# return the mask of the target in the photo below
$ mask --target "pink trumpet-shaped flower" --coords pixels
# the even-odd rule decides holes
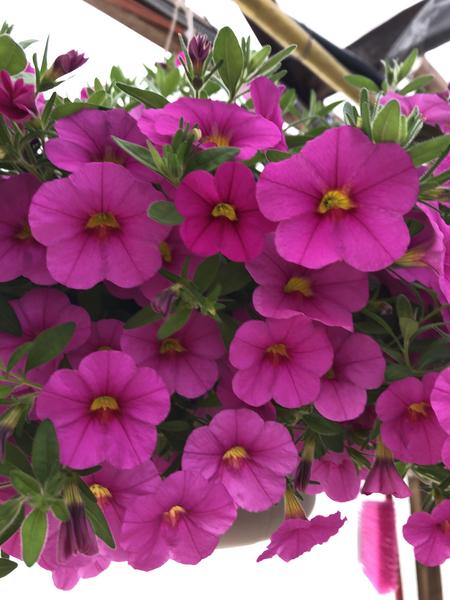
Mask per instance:
[[[450,367],[448,367],[438,375],[431,396],[431,405],[436,415],[440,425],[447,434],[447,436],[442,449],[442,459],[445,465],[450,468]]]
[[[284,85],[277,85],[267,77],[261,76],[253,80],[250,84],[250,92],[256,113],[264,117],[275,124],[279,128],[282,137],[280,142],[274,148],[280,150],[287,150],[287,145],[282,132],[283,122],[283,118],[280,103],[281,97],[286,88]]]
[[[123,331],[123,323],[116,319],[101,319],[91,323],[91,334],[86,342],[68,354],[69,361],[72,367],[77,368],[84,357],[94,352],[104,350],[121,350],[120,342]]]
[[[403,528],[403,535],[407,542],[414,546],[415,557],[418,562],[424,565],[431,567],[437,566],[445,562],[446,559],[450,558],[450,499],[445,499],[436,506],[431,513],[420,512],[416,512],[411,515]]]

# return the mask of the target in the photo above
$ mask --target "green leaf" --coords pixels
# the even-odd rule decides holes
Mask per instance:
[[[249,283],[251,282],[251,278],[243,264],[231,262],[228,262],[221,265],[218,278],[221,283],[221,297],[237,291],[245,287]]]
[[[372,126],[372,139],[376,142],[399,142],[401,134],[401,120],[400,105],[397,100],[391,100],[383,106],[383,107],[376,116]]]
[[[100,107],[86,102],[79,101],[75,102],[67,102],[57,107],[53,110],[52,117],[54,120],[58,120],[79,112],[86,109],[99,109]]]
[[[162,431],[163,433],[184,432],[191,429],[191,425],[188,421],[184,420],[175,420],[171,421],[166,421],[162,423],[158,426],[158,430]]]
[[[130,96],[136,99],[140,102],[145,105],[146,108],[161,108],[165,106],[169,101],[163,96],[154,92],[146,90],[142,90],[136,87],[120,82],[115,81],[115,84],[120,90],[126,93]]]
[[[254,52],[250,59],[249,64],[249,71],[250,73],[254,71],[259,68],[268,57],[271,52],[271,45],[265,45],[258,51]]]
[[[199,291],[204,292],[215,282],[221,261],[221,256],[217,254],[205,259],[198,267],[195,273],[193,281]]]
[[[68,521],[70,518],[70,514],[63,500],[56,500],[51,503],[50,507],[53,513],[56,518],[62,521]]]
[[[53,474],[59,470],[59,445],[54,427],[50,420],[44,420],[39,425],[34,438],[32,448],[32,466],[35,474],[41,483],[46,482]]]
[[[124,325],[124,329],[132,329],[136,328],[141,327],[150,323],[157,321],[162,318],[162,315],[154,311],[150,306],[146,306],[140,310],[127,320]]]
[[[447,149],[450,147],[450,134],[445,135],[441,135],[416,144],[407,150],[415,166],[419,166],[436,158]]]
[[[101,510],[98,506],[97,503],[92,501],[86,496],[84,498],[86,514],[91,524],[96,535],[110,547],[115,549],[115,542],[107,522]]]
[[[22,542],[22,549],[23,559],[26,565],[30,567],[38,560],[46,538],[47,530],[47,513],[40,509],[35,509],[27,516],[22,526],[22,534],[21,538]]]
[[[26,455],[15,445],[8,443],[7,442],[5,450],[5,461],[9,464],[30,475],[34,475],[31,468]]]
[[[0,536],[6,530],[7,530],[17,517],[22,507],[22,501],[18,498],[13,498],[9,500],[0,504]]]
[[[413,309],[411,303],[407,297],[403,294],[399,294],[396,300],[396,311],[399,318],[405,317],[412,318],[413,316]]]
[[[34,340],[28,355],[25,370],[28,371],[33,368],[37,367],[50,361],[60,355],[73,336],[75,329],[75,322],[67,322],[45,330],[38,335]]]
[[[236,157],[239,152],[239,148],[229,147],[216,147],[212,148],[209,148],[205,150],[194,152],[189,159],[186,166],[186,173],[195,170],[201,170],[212,171],[224,162],[229,161]]]
[[[411,70],[418,55],[418,48],[414,48],[402,63],[399,70],[398,75],[398,81],[400,81],[409,74]]]
[[[230,92],[230,96],[233,96],[242,73],[244,63],[242,51],[238,41],[234,33],[230,27],[224,27],[218,33],[215,40],[213,50],[213,57],[216,64],[221,63],[218,69],[222,80]]]
[[[114,136],[111,136],[114,141],[119,147],[138,161],[153,170],[155,169],[155,164],[150,153],[149,149],[137,144],[123,140]]]
[[[19,506],[16,515],[10,523],[3,528],[3,524],[0,524],[0,546],[17,532],[21,525],[25,517],[25,513],[23,505],[20,501]]]
[[[435,78],[431,75],[421,75],[411,81],[403,88],[398,92],[404,96],[410,92],[418,90],[419,88],[423,88],[430,84]]]
[[[31,476],[24,472],[15,469],[11,471],[9,476],[14,487],[17,491],[25,495],[40,495],[42,490],[40,485],[38,481]]]
[[[276,69],[275,68],[297,48],[295,44],[287,47],[281,50],[273,55],[265,62],[262,65],[256,72],[257,75],[267,74]]]
[[[0,35],[0,70],[6,70],[12,75],[19,73],[25,69],[27,62],[26,56],[22,47],[18,44],[8,35],[2,34],[4,35]]]
[[[338,435],[342,433],[342,426],[339,424],[328,420],[315,413],[311,413],[313,414],[303,416],[303,420],[310,429],[316,433],[325,436],[334,436]]]
[[[0,578],[4,577],[11,573],[18,565],[18,564],[11,560],[4,558],[0,558]]]
[[[355,74],[351,74],[344,77],[345,80],[356,88],[360,88],[364,87],[371,91],[376,93],[380,91],[378,85],[373,81],[367,77],[360,75]]]
[[[8,371],[12,370],[29,351],[32,346],[32,342],[26,342],[15,349],[10,358],[7,365],[7,369]]]
[[[8,333],[15,336],[21,336],[22,332],[20,323],[17,318],[15,312],[5,298],[0,293],[0,331]]]
[[[147,213],[150,218],[159,223],[169,225],[177,225],[182,223],[184,219],[177,210],[174,203],[169,201],[158,201],[152,203],[149,207]]]
[[[157,336],[160,341],[170,336],[182,328],[186,324],[190,317],[192,310],[189,306],[182,304],[177,309],[174,313],[171,314],[161,326],[157,332]]]

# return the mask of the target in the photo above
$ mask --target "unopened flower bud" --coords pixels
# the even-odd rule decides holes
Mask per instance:
[[[13,433],[19,422],[23,412],[22,408],[18,406],[14,406],[5,413],[4,413],[0,419],[0,462],[3,460],[5,451],[6,443]]]
[[[57,551],[58,562],[64,563],[72,556],[78,554],[82,554],[90,556],[99,553],[96,537],[90,523],[87,519],[83,500],[79,489],[75,483],[71,482],[63,489],[63,499],[68,509],[70,515],[70,519],[61,523],[59,531]]]
[[[312,464],[314,459],[315,445],[314,439],[306,441],[302,452],[301,459],[296,472],[294,480],[294,484],[297,491],[302,492],[305,490],[310,480]]]
[[[213,46],[205,34],[196,34],[190,41],[188,46],[188,50],[189,56],[193,64],[194,72],[195,76],[200,76],[204,62],[210,53]]]

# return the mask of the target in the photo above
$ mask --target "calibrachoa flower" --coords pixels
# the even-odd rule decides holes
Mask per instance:
[[[418,109],[424,121],[430,125],[439,126],[443,132],[450,131],[450,106],[449,102],[443,99],[439,94],[423,93],[416,93],[411,96],[406,96],[390,91],[380,99],[380,103],[384,104],[393,99],[397,100],[400,106],[401,112],[406,115],[410,114],[414,108]]]
[[[236,507],[221,483],[211,483],[198,474],[185,471],[173,473],[162,482],[153,493],[131,504],[125,515],[125,521],[122,533],[122,545],[130,552],[129,563],[135,568],[147,571],[157,568],[170,559],[183,564],[195,564],[212,553],[216,547],[220,537],[232,524],[236,517]]]
[[[272,400],[287,408],[296,408],[313,402],[318,397],[320,386],[320,377],[330,369],[333,355],[330,343],[323,328],[313,324],[311,320],[305,317],[300,316],[295,318],[282,320],[268,319],[264,321],[248,321],[239,327],[230,346],[230,362],[238,370],[233,379],[233,390],[238,397],[251,406],[260,406]]]
[[[23,78],[13,79],[5,69],[0,72],[0,113],[6,117],[15,121],[21,121],[31,118],[37,114],[37,110],[35,100],[35,90],[34,85],[26,84]]]
[[[403,480],[397,470],[393,461],[393,456],[390,450],[384,446],[380,439],[377,444],[375,461],[367,476],[364,484],[361,490],[361,494],[369,495],[373,493],[380,493],[389,496],[394,496],[398,498],[404,498],[410,496],[411,492],[409,488]]]
[[[295,507],[296,501],[290,501],[286,509],[286,519],[271,536],[269,545],[265,551],[257,558],[258,562],[277,555],[286,562],[298,557],[306,552],[310,551],[315,545],[327,542],[331,537],[337,533],[344,523],[346,518],[342,519],[340,512],[327,516],[317,516],[310,520],[307,519],[301,507]]]
[[[87,163],[98,162],[110,162],[120,164],[135,175],[148,181],[159,182],[162,178],[148,168],[138,162],[116,144],[112,136],[140,145],[145,145],[145,138],[138,128],[135,120],[123,109],[117,108],[109,110],[83,110],[75,114],[57,121],[55,127],[58,137],[48,141],[45,146],[45,152],[50,161],[58,167],[70,172],[74,172]],[[149,205],[152,194],[156,197],[157,191],[149,188]]]
[[[448,435],[444,443],[442,450],[442,459],[446,466],[450,468],[450,367],[448,367],[439,374],[435,382],[435,384],[431,394],[431,405],[436,415],[440,425]]]
[[[412,376],[392,383],[379,397],[376,404],[377,415],[381,421],[381,437],[383,442],[392,452],[397,459],[406,462],[412,462],[421,465],[429,465],[440,461],[443,444],[446,438],[446,434],[440,426],[435,413],[430,403],[430,397],[437,375],[436,373],[428,373],[420,380]]]
[[[75,326],[75,331],[64,351],[69,353],[84,343],[90,335],[90,319],[88,314],[83,308],[72,305],[66,295],[59,290],[47,288],[36,288],[27,292],[19,299],[11,301],[11,306],[15,312],[21,326],[22,336],[14,336],[4,332],[0,332],[0,358],[6,365],[15,349],[25,343],[33,341],[42,331],[63,323],[73,322]],[[56,368],[62,357],[61,353],[55,359],[29,371],[28,376],[31,381],[43,383]],[[23,368],[25,364],[25,358],[18,363],[16,368]]]
[[[281,97],[286,88],[284,85],[277,85],[267,77],[261,76],[250,82],[250,92],[256,113],[264,117],[272,122],[282,131],[283,123],[283,118],[280,103]],[[287,150],[287,145],[283,135],[280,141],[274,148],[281,150]]]
[[[212,388],[218,377],[218,371],[217,360],[222,357],[225,351],[217,324],[211,319],[194,312],[187,324],[181,329],[172,335],[161,340],[157,339],[157,332],[161,323],[152,324],[142,327],[125,330],[121,340],[122,349],[133,357],[139,365],[151,366],[159,373],[171,393],[176,392],[188,398],[196,398]]]
[[[39,395],[36,402],[36,414],[39,419],[51,419],[56,429],[61,450],[61,461],[68,466],[80,469],[107,462],[118,468],[131,468],[148,460],[155,447],[156,441],[156,426],[167,416],[169,409],[169,394],[161,379],[153,369],[137,368],[132,358],[125,353],[114,351],[98,351],[81,360],[78,370],[62,369],[54,373]]]
[[[396,144],[374,144],[358,129],[346,125],[329,130],[307,143],[299,153],[281,162],[271,163],[265,167],[257,186],[257,199],[262,212],[268,219],[279,222],[275,239],[277,250],[283,258],[306,267],[316,269],[341,260],[361,271],[375,271],[387,267],[404,254],[409,242],[409,234],[403,217],[416,203],[419,187],[419,177],[408,153]]]
[[[265,248],[262,254],[245,266],[258,285],[253,295],[253,305],[262,316],[282,319],[300,315],[304,315],[328,325],[340,326],[350,330],[353,329],[352,313],[361,309],[368,303],[368,275],[356,270],[342,262],[335,263],[321,269],[307,269],[286,261],[280,257],[276,250],[273,235],[269,234],[266,238]]]
[[[137,181],[123,166],[107,163],[85,164],[75,173],[67,178],[44,183],[33,198],[30,210],[30,223],[33,236],[47,247],[47,266],[52,276],[60,283],[78,289],[88,288],[105,279],[125,288],[138,286],[157,272],[161,265],[159,245],[167,235],[169,229],[146,217],[146,211],[152,199],[149,184]]]
[[[182,98],[159,109],[152,109],[144,111],[138,122],[139,128],[151,141],[158,145],[169,143],[179,128],[181,118],[187,124],[200,130],[201,135],[200,144],[201,148],[216,147],[236,147],[240,149],[238,159],[247,160],[253,157],[258,150],[262,151],[276,146],[281,141],[281,134],[277,126],[267,119],[244,109],[237,105],[215,100],[186,98]]]
[[[450,499],[445,499],[434,508],[431,513],[420,512],[416,512],[411,515],[403,528],[403,535],[407,542],[414,546],[415,559],[422,564],[431,567],[437,566],[443,563],[448,558],[450,558]]]
[[[249,168],[239,163],[224,163],[217,168],[215,176],[205,171],[196,171],[188,174],[177,189],[175,201],[177,209],[185,218],[180,228],[180,234],[187,247],[195,254],[202,256],[210,256],[219,252],[233,261],[249,261],[259,255],[263,248],[265,232],[270,229],[270,225],[261,214],[257,205],[255,192],[256,186],[253,174]]]
[[[69,361],[72,367],[77,368],[82,358],[94,352],[104,350],[121,350],[120,340],[123,333],[123,323],[116,319],[101,319],[91,323],[91,335],[86,342],[68,354]]]
[[[0,281],[4,282],[12,280],[20,276],[28,277],[34,284],[47,285],[54,283],[54,279],[50,276],[46,264],[46,249],[33,238],[28,221],[28,211],[34,193],[38,190],[40,183],[36,178],[29,174],[21,174],[0,180]]]
[[[295,469],[298,461],[298,453],[287,429],[281,424],[271,421],[265,421],[253,411],[246,409],[226,409],[214,416],[209,425],[193,430],[187,440],[184,450],[182,461],[183,470],[198,472],[211,481],[221,481],[237,505],[247,510],[256,512],[267,509],[281,499],[285,490],[285,477]]]
[[[307,488],[307,493],[316,493],[321,491],[325,492],[328,497],[338,502],[347,502],[357,497],[360,489],[361,477],[353,461],[346,451],[337,453],[329,451],[319,459],[314,460],[312,464],[310,480],[319,483],[319,486],[311,482]]]
[[[334,421],[345,421],[353,419],[362,414],[366,405],[368,389],[375,389],[382,385],[384,379],[385,363],[382,352],[377,342],[367,335],[359,333],[351,333],[339,328],[328,328],[327,334],[331,342],[334,353],[333,365],[323,378],[321,384],[320,392],[314,403],[317,410],[325,417]]]

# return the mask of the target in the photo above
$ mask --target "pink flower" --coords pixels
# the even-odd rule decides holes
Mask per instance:
[[[138,162],[116,144],[112,136],[140,145],[145,146],[145,138],[139,130],[135,120],[123,109],[117,108],[109,110],[83,110],[75,114],[57,121],[55,126],[58,137],[48,141],[45,146],[45,151],[48,158],[55,166],[70,172],[75,172],[87,163],[98,162],[110,162],[122,165],[136,176],[151,182],[159,183],[162,178],[157,174]],[[152,198],[152,193],[156,196],[158,192],[149,187],[148,194],[148,205]]]
[[[149,185],[138,181],[123,166],[107,163],[95,163],[85,165],[68,178],[51,181],[43,184],[33,198],[30,210],[30,223],[33,236],[47,247],[47,266],[52,276],[60,283],[76,289],[86,289],[105,279],[125,288],[137,286],[157,272],[161,265],[159,245],[167,234],[167,228],[149,219],[145,214],[151,199]]]
[[[182,469],[198,472],[213,482],[221,481],[237,505],[249,511],[256,512],[267,509],[281,499],[285,490],[285,477],[295,469],[298,461],[298,452],[287,429],[282,425],[273,421],[265,421],[253,411],[246,409],[226,409],[214,416],[209,425],[195,429],[188,438],[184,450],[182,461]]]
[[[281,97],[286,88],[284,85],[277,85],[267,77],[261,76],[253,80],[250,84],[250,92],[256,113],[274,123],[279,129],[282,136],[280,141],[274,148],[281,150],[287,150],[287,145],[282,132],[283,122],[283,118],[280,103]]]
[[[210,483],[198,474],[186,472],[175,472],[162,482],[153,494],[147,496],[144,502],[141,498],[131,505],[125,516],[125,522],[122,534],[122,545],[130,551],[129,563],[135,568],[147,571],[157,568],[170,559],[183,564],[196,564],[214,551],[221,535],[231,526],[236,517],[236,508],[223,486],[219,483]]]
[[[448,435],[444,443],[442,450],[442,459],[445,465],[450,468],[450,367],[448,367],[440,373],[436,380],[431,396],[431,404],[440,425]]]
[[[35,102],[35,90],[33,85],[26,84],[23,78],[13,79],[5,69],[0,72],[0,114],[14,121],[21,121],[31,118],[37,114],[37,110]]]
[[[275,247],[273,235],[269,234],[266,238],[265,249],[261,255],[245,266],[258,286],[253,295],[253,303],[257,311],[263,316],[282,319],[302,315],[329,325],[340,326],[353,331],[352,313],[361,309],[368,303],[368,275],[356,270],[344,263],[335,263],[321,269],[307,269],[285,261],[278,254]]]
[[[316,481],[320,484],[310,483],[307,489],[307,493],[316,493],[323,490],[329,498],[338,502],[347,502],[357,497],[359,493],[361,477],[353,461],[346,451],[337,453],[329,451],[319,459],[313,460],[310,481]]]
[[[306,144],[300,153],[280,162],[268,164],[265,168],[257,185],[257,198],[262,213],[270,220],[279,222],[276,232],[275,241],[278,252],[285,259],[305,267],[316,269],[341,260],[361,271],[375,271],[387,267],[404,254],[409,242],[409,233],[403,217],[416,203],[419,187],[419,177],[407,152],[397,145],[389,143],[374,144],[358,129],[346,126],[328,130]]]
[[[116,319],[103,319],[92,322],[91,335],[86,342],[68,354],[69,361],[72,367],[77,368],[83,357],[94,352],[104,350],[121,350],[120,340],[123,333],[123,323]]]
[[[28,222],[28,211],[34,193],[38,190],[40,183],[30,174],[19,174],[0,180],[0,281],[4,282],[12,280],[20,276],[28,277],[34,284],[49,285],[55,282],[48,272],[46,264],[46,249],[33,238]]]
[[[411,96],[404,96],[395,92],[389,92],[381,98],[380,103],[384,104],[393,99],[397,100],[400,105],[401,112],[406,115],[410,114],[414,108],[418,109],[425,123],[431,125],[440,127],[442,131],[447,132],[450,128],[450,104],[438,94],[424,93],[417,93]]]
[[[132,358],[124,353],[115,351],[100,351],[89,355],[81,361],[78,370],[62,369],[53,374],[38,396],[36,403],[36,414],[39,419],[50,418],[55,426],[60,444],[62,462],[74,468],[85,468],[107,461],[116,468],[131,468],[148,460],[156,445],[156,426],[166,417],[169,410],[169,395],[161,379],[153,369],[137,368]]]
[[[158,341],[157,333],[161,323],[150,324],[146,326],[124,331],[121,343],[122,349],[133,357],[139,365],[151,366],[159,373],[171,393],[176,392],[188,398],[196,398],[212,388],[218,377],[217,360],[222,357],[225,351],[217,324],[211,319],[194,312],[187,324],[173,335]]]
[[[272,400],[287,408],[296,408],[313,402],[318,397],[320,386],[320,377],[328,371],[332,362],[332,348],[323,328],[313,324],[311,320],[305,317],[300,316],[295,318],[282,320],[268,319],[264,321],[247,321],[237,330],[230,347],[230,363],[239,370],[233,378],[233,390],[238,397],[251,406],[260,406]]]
[[[414,546],[415,559],[422,564],[431,567],[437,566],[445,562],[446,559],[450,558],[450,499],[445,499],[434,508],[431,513],[420,512],[416,512],[411,515],[403,529],[403,535],[407,542]]]
[[[427,373],[422,380],[410,377],[392,383],[379,397],[376,404],[377,415],[381,421],[381,435],[383,442],[392,452],[396,459],[421,465],[433,464],[440,461],[442,448],[446,435],[441,427],[430,403],[430,395],[437,376],[437,373]]]
[[[81,53],[79,53],[75,50],[71,50],[57,57],[52,65],[51,69],[57,78],[67,74],[74,71],[87,62],[88,59]]]
[[[90,319],[88,314],[83,308],[72,305],[66,295],[59,290],[47,288],[36,288],[27,292],[19,299],[11,301],[11,305],[16,314],[22,329],[22,336],[15,336],[2,332],[0,334],[0,359],[6,364],[15,350],[24,343],[33,341],[40,333],[47,329],[63,323],[74,322],[76,327],[73,336],[64,350],[66,353],[72,351],[84,343],[90,335]],[[28,376],[31,381],[44,383],[57,367],[62,357],[61,353],[53,360],[28,372]],[[15,368],[24,368],[26,359],[22,359]]]
[[[236,147],[240,149],[238,159],[247,160],[253,157],[258,150],[264,150],[275,147],[280,141],[281,135],[277,126],[265,118],[250,112],[237,105],[215,100],[203,99],[182,98],[174,102],[167,104],[164,108],[145,110],[138,121],[138,125],[142,132],[155,144],[162,145],[169,143],[179,128],[181,119],[192,128],[195,127],[201,131],[200,147],[204,148],[213,147]]]
[[[385,361],[379,345],[369,336],[359,333],[351,333],[339,328],[331,328],[326,330],[334,351],[334,359],[332,367],[322,379],[320,392],[314,403],[317,410],[326,418],[335,421],[346,421],[356,418],[362,414],[367,402],[367,389],[377,389],[384,382]]]
[[[375,461],[368,474],[361,490],[361,494],[369,495],[375,493],[380,493],[389,496],[394,496],[398,498],[404,498],[411,495],[411,491],[398,472],[393,461],[393,456],[390,450],[384,446],[380,439],[377,444]]]
[[[263,251],[264,235],[270,226],[258,209],[255,192],[256,184],[251,170],[240,163],[224,163],[217,168],[215,176],[205,171],[194,171],[185,177],[177,190],[175,201],[177,209],[185,218],[180,228],[181,237],[190,251],[201,256],[210,256],[220,252],[229,259],[237,262],[251,260]]]

